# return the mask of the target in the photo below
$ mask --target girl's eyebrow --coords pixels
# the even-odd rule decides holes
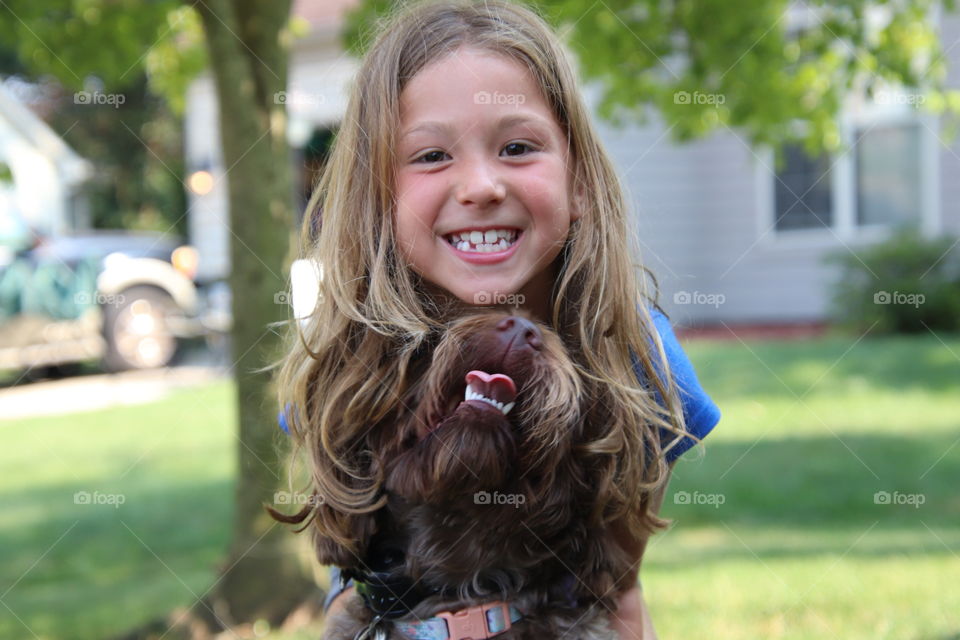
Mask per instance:
[[[535,116],[516,114],[511,114],[503,117],[495,123],[495,128],[500,128],[507,127],[519,124],[533,124],[542,126],[547,124],[543,118]],[[452,134],[454,130],[453,124],[434,121],[426,121],[406,131],[401,136],[402,140],[417,132],[422,131],[429,131]]]

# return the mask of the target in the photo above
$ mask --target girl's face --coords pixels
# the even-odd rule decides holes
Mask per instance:
[[[425,67],[407,84],[400,97],[400,127],[397,152],[395,229],[401,256],[425,279],[468,304],[522,306],[542,318],[548,316],[550,290],[557,275],[549,268],[565,243],[571,223],[581,215],[571,201],[572,175],[568,163],[567,139],[526,67],[508,58],[480,50],[463,48]]]

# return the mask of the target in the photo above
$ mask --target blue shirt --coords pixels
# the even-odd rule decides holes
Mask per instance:
[[[702,439],[716,426],[721,416],[720,410],[700,385],[692,364],[680,345],[668,320],[660,311],[651,308],[651,316],[664,348],[665,355],[674,380],[679,388],[680,398],[688,432]],[[667,464],[672,463],[697,443],[687,435],[666,454]],[[327,609],[332,601],[342,590],[340,584],[340,568],[331,566],[330,576],[331,586],[323,607]],[[638,379],[643,380],[640,364],[631,349],[631,357]],[[671,441],[672,433],[661,429],[661,437],[666,445]],[[281,412],[279,418],[281,428],[289,434],[284,412]],[[656,393],[657,400],[662,403],[662,398]],[[659,373],[659,366],[655,366]]]
[[[651,315],[662,342],[666,358],[674,380],[678,386],[680,398],[688,432],[702,439],[716,426],[720,419],[720,410],[703,389],[697,377],[692,364],[680,345],[667,318],[656,309],[651,309]],[[666,454],[667,464],[671,463],[697,443],[693,438],[686,436]],[[669,443],[675,434],[661,429],[661,437],[665,445]],[[642,379],[639,362],[631,352],[631,356],[638,379]],[[660,396],[656,394],[658,400],[662,403]],[[655,368],[659,370],[655,360]]]

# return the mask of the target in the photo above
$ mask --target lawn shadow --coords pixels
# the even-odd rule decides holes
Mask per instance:
[[[77,486],[64,484],[3,494],[7,513],[31,515],[15,526],[7,521],[0,529],[0,585],[9,590],[3,601],[17,616],[0,616],[0,637],[78,637],[101,638],[155,617],[156,613],[191,604],[216,578],[217,566],[226,552],[231,525],[233,480],[226,478],[173,486],[155,486],[143,482],[125,485],[121,505],[117,494],[101,493],[99,498],[76,502]]]
[[[695,452],[688,452],[677,465],[660,515],[675,520],[677,530],[693,534],[699,531],[770,532],[762,542],[732,549],[728,545],[692,550],[681,558],[657,560],[677,567],[694,565],[705,560],[749,556],[785,558],[827,554],[879,556],[915,551],[925,545],[910,546],[922,539],[926,544],[925,554],[952,554],[952,550],[937,542],[933,532],[949,530],[948,539],[960,536],[960,502],[956,497],[956,478],[960,476],[960,447],[950,448],[960,437],[960,430],[950,437],[840,434],[840,439],[829,436],[770,439],[757,442],[706,441],[707,455],[700,461],[694,460]],[[874,542],[850,548],[850,541],[869,529]],[[808,545],[793,538],[782,541],[776,538],[777,532],[792,532],[811,541]]]
[[[857,336],[834,336],[794,341],[747,341],[733,345],[728,341],[694,341],[684,345],[696,358],[698,377],[712,393],[727,400],[755,397],[760,394],[793,396],[784,385],[797,394],[803,394],[815,383],[830,382],[834,389],[841,389],[845,381],[864,380],[879,392],[900,392],[917,388],[939,391],[957,389],[960,376],[960,362],[956,355],[960,350],[960,334],[931,335],[925,334],[905,336],[867,336],[858,341]]]

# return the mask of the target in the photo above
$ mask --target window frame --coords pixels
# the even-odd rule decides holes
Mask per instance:
[[[891,225],[877,224],[858,225],[856,221],[858,204],[855,143],[863,133],[875,127],[895,125],[917,125],[919,138],[920,212],[918,222],[922,232],[928,235],[935,235],[941,232],[939,139],[940,121],[937,116],[906,105],[904,109],[882,109],[873,104],[848,104],[840,115],[839,124],[842,146],[836,154],[831,156],[830,187],[832,209],[830,226],[804,229],[777,229],[775,189],[777,177],[773,148],[765,147],[758,150],[754,161],[757,207],[756,229],[758,242],[779,248],[832,246],[840,242],[881,240],[889,236],[893,229]],[[893,94],[907,95],[900,91]]]

